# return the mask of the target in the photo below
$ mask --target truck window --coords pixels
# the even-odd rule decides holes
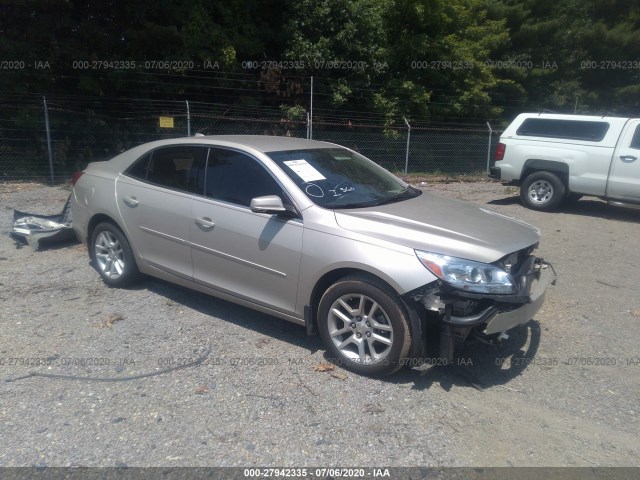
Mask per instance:
[[[630,148],[636,149],[640,149],[640,125],[638,125],[633,136],[630,144]]]
[[[518,135],[529,136],[558,138],[598,142],[602,140],[606,134],[610,125],[606,122],[567,120],[536,118],[530,118],[525,120],[516,132]]]

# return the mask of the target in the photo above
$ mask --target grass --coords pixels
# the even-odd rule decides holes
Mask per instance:
[[[424,182],[433,184],[434,183],[489,183],[495,182],[495,180],[490,179],[484,171],[475,172],[460,174],[453,174],[436,171],[434,172],[411,172],[406,175],[402,172],[394,172],[395,175],[407,182],[413,184]]]

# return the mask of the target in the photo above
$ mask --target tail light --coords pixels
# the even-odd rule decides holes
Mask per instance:
[[[83,171],[77,171],[72,174],[71,182],[71,186],[73,187],[84,173]]]
[[[502,143],[498,143],[495,154],[495,160],[498,161],[503,160],[506,148],[506,145]]]

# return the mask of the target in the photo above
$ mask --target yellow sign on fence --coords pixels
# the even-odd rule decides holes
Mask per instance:
[[[161,116],[160,118],[159,116],[159,126],[162,128],[174,128],[174,118],[172,117],[165,117]]]

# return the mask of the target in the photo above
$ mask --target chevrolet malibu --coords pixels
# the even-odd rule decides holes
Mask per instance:
[[[541,306],[549,280],[548,264],[532,254],[539,242],[539,231],[532,226],[472,204],[444,198],[416,189],[356,152],[334,144],[295,138],[260,136],[204,136],[151,142],[127,151],[106,162],[91,163],[83,172],[75,175],[71,210],[76,237],[87,243],[91,262],[108,286],[125,288],[144,273],[305,326],[308,334],[319,333],[333,361],[357,373],[369,375],[389,374],[406,365],[429,359],[447,362],[469,339],[500,341],[507,330],[531,320]]]

